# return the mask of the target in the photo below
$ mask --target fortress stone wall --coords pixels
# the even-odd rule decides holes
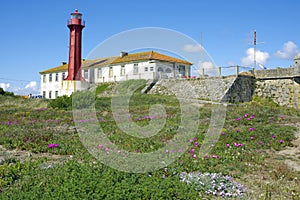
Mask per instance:
[[[283,106],[295,107],[300,109],[300,85],[297,81],[299,77],[294,75],[295,69],[291,67],[292,68],[282,68],[266,70],[254,70],[254,76],[244,75],[221,77],[216,77],[196,79],[181,80],[177,79],[165,79],[159,80],[149,92],[153,94],[161,94],[166,95],[179,94],[183,97],[214,101],[227,102],[246,102],[252,100],[253,94],[265,98],[271,98],[276,103]]]

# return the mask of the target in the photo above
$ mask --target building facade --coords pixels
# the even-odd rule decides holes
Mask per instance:
[[[190,76],[192,63],[187,61],[152,51],[142,52],[130,54],[122,51],[119,56],[104,58],[93,60],[83,60],[81,70],[83,80],[86,84],[91,85],[107,82],[116,82],[134,79],[141,79],[152,80],[159,79],[182,78]],[[41,94],[44,98],[53,99],[59,96],[70,95],[65,88],[67,82],[66,78],[68,75],[68,63],[62,63],[62,65],[46,70],[40,72],[41,78]]]

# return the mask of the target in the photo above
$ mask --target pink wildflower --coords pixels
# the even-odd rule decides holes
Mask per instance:
[[[59,144],[58,144],[50,143],[52,144],[48,144],[48,148],[59,147]]]

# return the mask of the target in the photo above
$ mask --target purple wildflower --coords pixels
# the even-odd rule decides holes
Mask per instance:
[[[51,143],[52,144],[48,144],[48,148],[59,147],[59,144]]]

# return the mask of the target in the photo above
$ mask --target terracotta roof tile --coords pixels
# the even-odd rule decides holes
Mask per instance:
[[[134,62],[138,61],[155,60],[170,62],[174,62],[184,64],[191,65],[193,64],[189,62],[184,60],[169,56],[157,52],[151,51],[147,51],[149,52],[144,52],[129,54],[122,57],[111,57],[92,60],[86,60],[82,62],[82,68],[84,69],[90,67],[96,66],[98,67],[112,65],[123,63]],[[57,72],[66,71],[68,70],[68,64],[63,64],[63,65],[48,69],[40,72],[40,74],[44,74]]]

